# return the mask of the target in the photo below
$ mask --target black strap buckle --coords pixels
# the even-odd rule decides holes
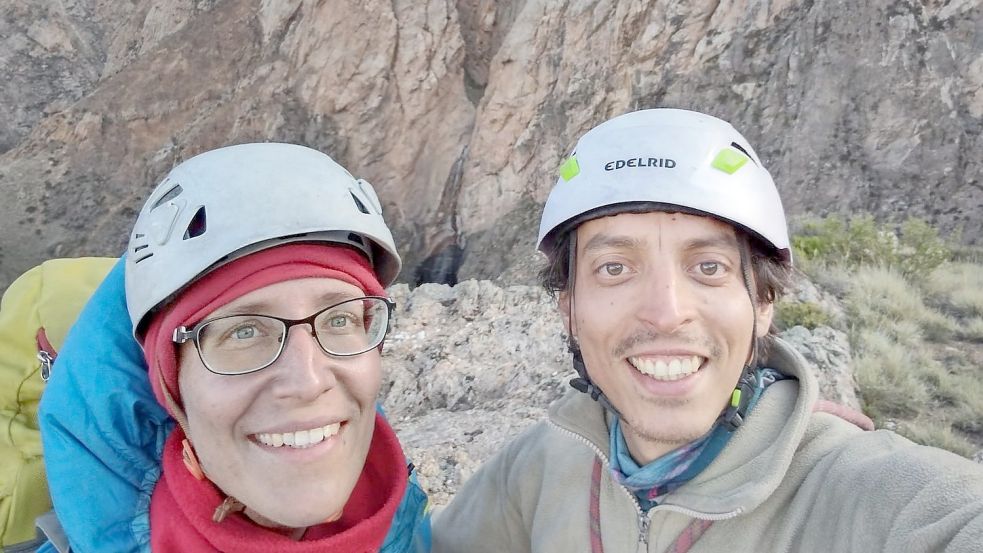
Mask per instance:
[[[750,369],[746,369],[737,386],[732,393],[730,403],[722,416],[722,423],[729,431],[733,432],[742,425],[745,419],[748,407],[754,393],[756,384],[756,380]]]

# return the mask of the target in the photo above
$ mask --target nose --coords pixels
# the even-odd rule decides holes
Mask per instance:
[[[321,349],[308,324],[299,324],[289,329],[285,339],[284,350],[273,366],[267,369],[276,371],[275,379],[272,383],[273,391],[278,397],[299,399],[307,401],[312,400],[336,386],[337,382],[334,370],[337,360],[331,357]]]
[[[693,319],[693,299],[684,276],[677,271],[661,267],[645,275],[643,290],[637,301],[637,317],[654,331],[664,334],[672,334]]]

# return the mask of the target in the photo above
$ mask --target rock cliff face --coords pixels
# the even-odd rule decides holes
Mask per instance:
[[[946,230],[961,227],[966,241],[983,240],[983,185],[979,152],[983,146],[983,4],[978,0],[893,0],[867,3],[836,0],[750,0],[726,2],[548,0],[313,1],[151,0],[75,2],[9,0],[0,16],[0,120],[0,286],[28,267],[53,255],[119,254],[141,200],[171,166],[203,150],[231,143],[272,140],[300,142],[322,149],[377,186],[408,262],[403,281],[452,281],[474,277],[529,283],[535,258],[532,247],[539,210],[554,179],[554,169],[580,133],[605,118],[632,109],[659,106],[695,108],[723,117],[745,132],[775,176],[791,213],[871,210],[884,217],[926,216]]]

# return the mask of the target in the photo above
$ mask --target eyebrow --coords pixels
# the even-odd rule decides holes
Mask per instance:
[[[279,302],[263,301],[257,301],[239,305],[234,308],[222,313],[217,316],[225,316],[245,314],[261,314],[268,313]],[[324,307],[364,296],[364,292],[360,295],[355,295],[345,292],[328,292],[318,297],[318,304]],[[209,315],[210,318],[215,315]]]
[[[600,233],[593,236],[584,246],[583,253],[586,254],[596,250],[612,249],[631,250],[643,249],[645,240],[630,236]],[[683,250],[696,250],[706,248],[718,248],[739,250],[739,244],[736,236],[727,233],[719,232],[712,235],[693,239],[684,244]]]
[[[735,235],[724,233],[718,233],[716,235],[692,240],[685,245],[685,249],[690,250],[694,250],[708,248],[719,248],[739,250],[740,246]]]
[[[629,236],[621,235],[612,235],[600,233],[593,236],[584,246],[583,253],[585,254],[596,250],[611,249],[642,249],[644,240]]]

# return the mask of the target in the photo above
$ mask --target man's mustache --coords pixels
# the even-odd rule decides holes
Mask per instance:
[[[656,332],[649,330],[641,330],[631,335],[620,342],[614,350],[616,356],[623,356],[642,345],[650,344],[657,346],[667,345],[673,347],[687,347],[698,351],[710,357],[719,356],[721,352],[719,346],[708,338],[703,336],[696,336],[691,333],[682,332],[669,334]]]

